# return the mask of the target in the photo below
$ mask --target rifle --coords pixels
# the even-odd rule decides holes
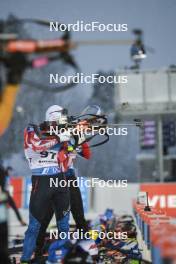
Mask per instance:
[[[98,108],[98,110],[96,114],[90,113],[84,113],[91,107],[87,107],[82,113],[82,114],[74,116],[68,116],[68,122],[64,124],[60,124],[56,121],[50,121],[52,122],[45,121],[38,125],[40,126],[29,124],[34,127],[35,131],[40,138],[47,137],[54,137],[58,138],[58,134],[61,133],[66,130],[70,130],[72,135],[73,135],[74,141],[74,148],[78,147],[84,143],[89,142],[92,140],[101,136],[101,139],[103,136],[103,140],[102,140],[90,145],[91,148],[99,146],[104,144],[109,141],[109,136],[106,131],[106,129],[108,125],[108,120],[105,114],[100,114],[100,108],[97,106],[93,106],[94,108]],[[78,140],[81,133],[85,134],[85,141],[80,144],[78,144]],[[105,135],[101,135],[100,136],[99,131],[102,127],[105,131]],[[86,131],[88,131],[93,134],[86,136],[86,135]],[[76,133],[73,133],[74,128]],[[94,131],[94,133],[91,132]]]

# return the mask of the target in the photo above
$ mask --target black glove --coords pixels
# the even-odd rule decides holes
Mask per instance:
[[[10,84],[17,84],[21,83],[22,77],[27,65],[27,60],[25,55],[21,53],[14,53],[10,55],[8,55],[10,56],[6,59],[5,64],[7,71],[7,83]]]

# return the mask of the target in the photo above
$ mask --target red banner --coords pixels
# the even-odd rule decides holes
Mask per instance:
[[[13,197],[16,204],[18,208],[21,208],[22,206],[22,202],[23,192],[22,194],[23,188],[23,179],[21,178],[11,178],[10,180],[9,189],[8,187],[11,196]]]
[[[153,206],[156,208],[160,209],[160,208],[165,210],[167,215],[170,216],[176,217],[176,183],[152,183],[148,184],[141,184],[140,189],[140,191],[148,192],[149,201],[149,205]]]

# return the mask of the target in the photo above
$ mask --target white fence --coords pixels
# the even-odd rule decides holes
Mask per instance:
[[[130,71],[121,73],[119,74],[127,75],[128,79],[127,83],[117,85],[115,91],[115,104],[116,108],[124,114],[130,115],[134,112],[142,111],[141,115],[144,111],[145,115],[147,113],[155,114],[160,113],[176,113],[176,71],[162,70],[156,71],[142,71],[138,72]]]

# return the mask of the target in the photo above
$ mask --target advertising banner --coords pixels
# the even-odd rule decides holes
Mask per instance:
[[[159,208],[164,209],[167,215],[170,216],[176,217],[176,183],[151,183],[148,184],[141,184],[140,187],[140,191],[148,192],[149,201],[149,205],[156,207],[154,208]]]
[[[9,180],[9,184],[8,189],[15,202],[17,207],[20,208],[22,207],[23,195],[23,178],[12,178]]]

